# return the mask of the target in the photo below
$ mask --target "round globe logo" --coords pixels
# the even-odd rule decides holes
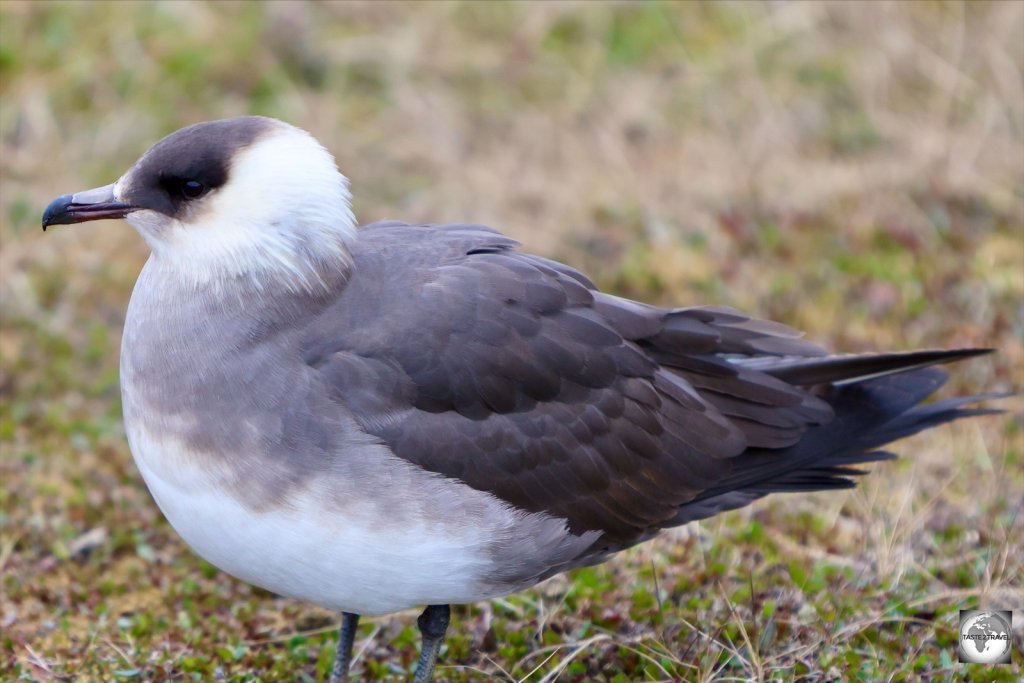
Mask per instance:
[[[963,610],[960,614],[959,645],[959,658],[962,663],[1006,663],[1010,661],[1011,637],[1011,613],[1006,611]]]

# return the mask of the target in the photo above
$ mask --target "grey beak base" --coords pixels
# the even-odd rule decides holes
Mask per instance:
[[[110,218],[122,218],[137,207],[118,201],[114,195],[114,184],[105,186],[73,194],[62,195],[51,202],[46,208],[42,216],[42,227],[44,231],[51,225],[71,224]]]

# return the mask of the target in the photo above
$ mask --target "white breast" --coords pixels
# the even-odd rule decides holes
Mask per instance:
[[[276,593],[301,599],[332,609],[369,615],[387,613],[422,605],[474,602],[510,591],[487,588],[486,575],[495,563],[485,550],[495,539],[516,529],[516,515],[502,504],[483,506],[493,518],[483,519],[477,514],[447,516],[446,504],[434,505],[437,514],[430,514],[432,500],[418,496],[417,491],[440,502],[466,493],[454,489],[462,485],[417,471],[412,473],[424,481],[413,481],[393,471],[387,473],[390,482],[370,481],[362,488],[365,501],[333,501],[329,482],[319,482],[289,499],[289,504],[253,512],[218,483],[219,474],[199,465],[219,461],[208,454],[189,452],[180,441],[165,435],[159,438],[136,420],[128,420],[128,435],[134,458],[156,502],[174,528],[200,556],[230,574]],[[373,489],[390,484],[389,492],[404,491],[404,498]],[[470,509],[480,510],[479,501],[471,501]],[[453,490],[437,491],[439,485]],[[472,491],[473,496],[488,495]]]

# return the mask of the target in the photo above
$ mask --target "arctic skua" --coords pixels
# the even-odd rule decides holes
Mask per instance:
[[[43,227],[123,216],[152,248],[129,303],[121,352],[123,411],[131,451],[153,497],[174,528],[201,557],[244,581],[343,613],[332,682],[346,681],[358,618],[426,606],[418,622],[424,642],[414,681],[430,682],[449,618],[449,605],[485,600],[522,590],[562,571],[596,563],[672,527],[746,505],[772,492],[806,492],[851,487],[859,465],[891,458],[885,444],[954,419],[994,411],[971,406],[989,395],[924,402],[947,378],[935,365],[986,353],[985,348],[835,356],[783,325],[717,306],[665,309],[600,292],[588,278],[567,265],[518,251],[516,241],[482,225],[414,225],[389,221],[356,228],[347,181],[331,156],[311,135],[286,123],[262,117],[242,117],[187,126],[158,142],[114,184],[54,199],[43,215]]]

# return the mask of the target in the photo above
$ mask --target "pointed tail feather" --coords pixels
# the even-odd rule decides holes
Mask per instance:
[[[826,384],[840,386],[905,372],[938,364],[946,363],[991,353],[993,349],[983,348],[915,351],[911,352],[838,355],[823,357],[787,357],[767,356],[730,358],[731,362],[775,377],[793,385],[804,386]]]
[[[989,393],[974,396],[953,398],[917,407],[888,423],[871,435],[881,444],[890,442],[910,436],[926,429],[962,418],[1000,414],[1005,411],[997,408],[964,408],[966,406],[986,401],[1009,397],[1010,393]]]
[[[752,449],[733,459],[735,474],[681,509],[679,520],[699,519],[702,510],[729,509],[729,505],[748,498],[752,500],[773,492],[826,490],[854,486],[852,477],[863,473],[852,466],[896,457],[879,449],[887,444],[941,424],[966,417],[1001,413],[998,409],[967,407],[978,402],[1003,397],[1007,394],[988,394],[948,399],[924,405],[919,405],[946,381],[947,373],[935,368],[919,368],[830,388],[827,398],[837,416],[832,422],[810,429],[799,442],[784,450]],[[944,359],[953,360],[978,354],[967,352],[953,352]]]

